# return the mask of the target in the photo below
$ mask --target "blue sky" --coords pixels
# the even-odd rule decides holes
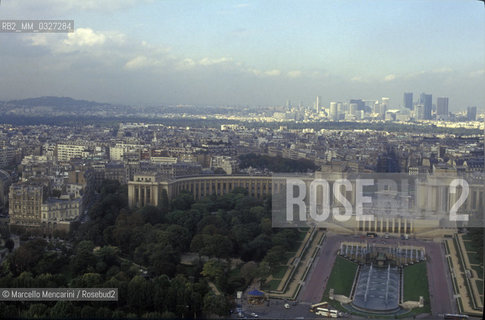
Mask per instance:
[[[61,95],[119,103],[140,104],[282,105],[288,99],[310,105],[316,95],[320,95],[324,103],[336,100],[343,101],[353,98],[376,99],[384,96],[391,97],[391,105],[401,105],[403,91],[432,93],[434,97],[449,96],[451,109],[462,109],[469,105],[485,106],[484,90],[485,84],[485,9],[482,2],[474,0],[323,0],[317,1],[161,0],[44,0],[3,0],[0,9],[0,19],[74,19],[77,30],[74,34],[38,34],[34,35],[0,34],[0,58],[6,62],[0,65],[0,100],[43,95]]]

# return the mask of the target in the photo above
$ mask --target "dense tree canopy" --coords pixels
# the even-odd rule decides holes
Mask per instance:
[[[13,317],[81,317],[85,318],[136,317],[167,317],[188,318],[227,315],[231,307],[232,296],[236,290],[244,289],[254,278],[263,277],[284,259],[284,254],[294,243],[297,237],[297,230],[280,230],[271,228],[271,216],[269,200],[261,201],[248,196],[246,190],[238,189],[226,195],[208,197],[195,202],[190,194],[183,193],[164,207],[146,207],[134,210],[128,208],[126,198],[126,187],[108,180],[101,186],[99,199],[89,211],[90,220],[73,231],[71,241],[34,239],[25,242],[0,264],[0,287],[114,287],[119,289],[119,302],[58,302],[11,304],[0,302],[0,318]],[[190,252],[194,253],[198,258],[190,264],[181,264],[181,257]],[[241,259],[245,262],[237,266],[232,262]]]
[[[240,168],[244,169],[250,167],[259,169],[263,170],[266,169],[272,172],[302,172],[315,171],[317,167],[312,160],[302,159],[295,160],[279,157],[273,157],[265,155],[260,155],[251,153],[249,154],[242,155],[239,157],[240,161]]]

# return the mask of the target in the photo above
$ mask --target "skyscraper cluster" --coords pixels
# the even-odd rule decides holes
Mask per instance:
[[[420,95],[418,101],[414,102],[413,99],[413,93],[409,92],[405,92],[403,98],[403,104],[405,108],[414,111],[414,118],[418,120],[429,120],[433,119],[433,111],[435,111],[436,119],[439,120],[449,120],[449,97],[437,97],[436,104],[436,110],[434,110],[432,94],[422,93]]]

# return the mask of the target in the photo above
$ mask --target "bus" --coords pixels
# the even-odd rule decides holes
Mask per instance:
[[[337,318],[338,316],[338,310],[334,309],[331,309],[323,307],[317,307],[315,313],[317,315],[325,316],[326,317]]]

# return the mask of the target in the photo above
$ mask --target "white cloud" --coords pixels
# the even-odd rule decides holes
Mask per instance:
[[[272,69],[274,70],[269,70],[264,72],[264,75],[269,76],[279,76],[281,73],[281,71],[277,69]]]
[[[72,33],[68,33],[68,39],[64,40],[64,44],[71,46],[86,46],[91,47],[96,45],[100,45],[105,43],[107,37],[103,34],[94,32],[91,28],[78,28]]]
[[[352,82],[363,82],[364,80],[362,76],[355,76],[350,79]]]
[[[261,77],[270,77],[279,76],[281,73],[281,71],[277,69],[275,69],[263,71],[257,69],[251,68],[245,70],[248,72],[256,76]]]
[[[144,56],[138,56],[130,60],[126,63],[124,67],[127,69],[139,69],[145,67],[150,66],[152,62],[146,57]]]
[[[217,59],[213,59],[205,57],[206,58],[201,59],[198,63],[203,66],[209,66],[211,65],[224,63],[233,61],[231,60],[233,59],[224,57]]]
[[[180,61],[176,64],[177,69],[181,70],[185,70],[190,69],[196,66],[196,62],[192,59],[188,58],[186,58]]]
[[[469,76],[473,78],[478,77],[483,77],[485,74],[485,69],[481,69],[479,70],[473,71],[469,73]]]
[[[293,70],[295,71],[289,71],[287,74],[288,77],[291,78],[298,78],[302,76],[302,72],[298,70]]]
[[[32,46],[48,46],[49,44],[49,39],[48,34],[42,33],[36,33],[38,34],[34,34],[30,35],[30,34],[25,35],[24,39],[30,41]]]
[[[438,69],[433,70],[433,73],[450,73],[454,71],[452,68],[447,67],[443,67]]]
[[[29,42],[31,46],[43,46],[48,48],[54,52],[66,52],[78,49],[82,47],[87,47],[91,48],[97,46],[109,45],[111,48],[124,45],[126,42],[126,37],[123,33],[110,31],[95,31],[90,28],[77,28],[73,33],[57,34],[46,34],[42,33],[32,34],[26,34],[21,40]]]
[[[396,79],[396,75],[392,74],[388,74],[390,75],[386,75],[384,78],[384,81],[392,81]]]

